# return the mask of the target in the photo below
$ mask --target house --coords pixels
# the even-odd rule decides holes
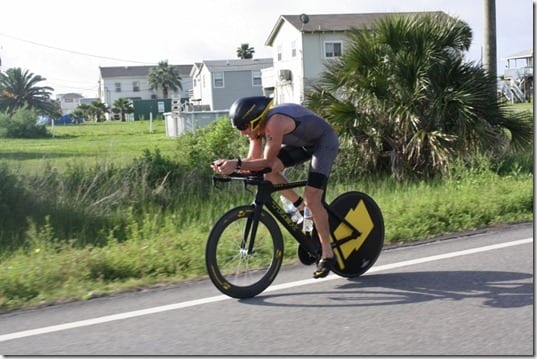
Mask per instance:
[[[533,67],[534,63],[533,58],[533,49],[529,49],[512,55],[505,58],[507,62],[503,77],[499,79],[498,88],[498,92],[511,102],[522,102],[531,100],[534,88],[533,73]]]
[[[65,94],[57,94],[56,97],[59,102],[62,114],[63,115],[67,115],[74,111],[81,103],[82,99],[84,98],[83,95],[76,93],[67,93]]]
[[[404,13],[375,13],[353,14],[299,15],[281,15],[267,38],[265,45],[273,47],[273,68],[264,70],[264,84],[265,92],[274,92],[274,96],[277,103],[288,102],[303,103],[305,91],[319,80],[326,62],[340,57],[345,50],[348,39],[346,33],[350,28],[369,29],[377,21],[387,16],[394,15],[404,15],[412,16],[422,14],[414,12],[406,12]],[[443,12],[428,12],[426,14],[448,16]]]
[[[192,94],[190,101],[194,109],[200,109],[214,111],[223,110],[227,110],[238,97],[263,95],[262,76],[261,70],[273,66],[273,58],[260,58],[258,59],[209,60],[196,63],[192,66],[190,74],[193,83]]]
[[[504,77],[507,79],[517,79],[530,76],[533,77],[533,49],[529,49],[509,56],[505,59],[507,63],[504,73]]]
[[[158,99],[162,97],[162,89],[151,90],[148,77],[150,70],[157,66],[121,66],[117,67],[99,67],[100,71],[99,88],[98,95],[101,101],[111,108],[114,102],[119,98],[123,98],[135,100],[143,100]],[[184,99],[188,98],[188,94],[192,89],[192,80],[190,76],[190,72],[192,65],[170,65],[176,69],[181,78],[182,89],[176,93],[172,92],[168,93],[170,97],[178,97]]]

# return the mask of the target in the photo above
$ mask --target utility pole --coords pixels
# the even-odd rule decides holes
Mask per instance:
[[[491,75],[495,78],[497,77],[497,61],[496,38],[496,13],[495,0],[484,0],[484,65],[484,69]]]

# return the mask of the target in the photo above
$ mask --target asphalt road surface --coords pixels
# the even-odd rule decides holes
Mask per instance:
[[[236,300],[220,294],[208,280],[193,281],[170,287],[130,293],[32,310],[18,311],[0,315],[0,354],[29,356],[36,355],[123,355],[417,355],[534,355],[534,295],[533,272],[534,264],[533,223],[493,228],[411,246],[385,249],[374,266],[360,278],[348,279],[332,275],[320,280],[310,279],[314,268],[298,264],[283,267],[276,280],[264,293],[247,300]]]

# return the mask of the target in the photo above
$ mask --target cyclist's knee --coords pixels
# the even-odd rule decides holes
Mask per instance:
[[[278,159],[276,160],[275,160],[271,167],[271,172],[265,174],[265,179],[271,182],[276,183],[280,183],[281,181],[282,174],[281,173],[284,169],[283,163]]]
[[[280,159],[276,158],[272,164],[271,168],[272,172],[277,173],[278,173],[282,172],[285,168],[284,164],[283,163]]]
[[[264,178],[269,181],[273,183],[280,183],[281,181],[281,173],[279,172],[275,172],[274,170],[270,172],[266,174],[265,174]]]

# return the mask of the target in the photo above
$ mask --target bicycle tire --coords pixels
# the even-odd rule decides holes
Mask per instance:
[[[214,225],[208,238],[205,255],[207,272],[212,282],[222,293],[235,298],[248,298],[253,297],[265,290],[275,278],[281,266],[283,258],[283,240],[281,231],[272,216],[264,210],[261,212],[252,253],[247,254],[250,243],[250,234],[245,235],[248,221],[252,220],[255,209],[253,205],[233,208],[222,216]],[[244,237],[248,237],[246,241],[242,241]]]
[[[337,241],[350,234],[350,229],[344,222],[340,221],[333,216],[329,216],[330,229],[332,234],[331,239],[336,260],[336,265],[332,271],[337,274],[344,277],[356,277],[361,275],[374,265],[383,248],[385,233],[383,216],[379,207],[371,197],[364,193],[355,191],[351,191],[342,194],[332,201],[330,208],[348,221],[360,231],[360,235],[340,245],[334,245]]]

